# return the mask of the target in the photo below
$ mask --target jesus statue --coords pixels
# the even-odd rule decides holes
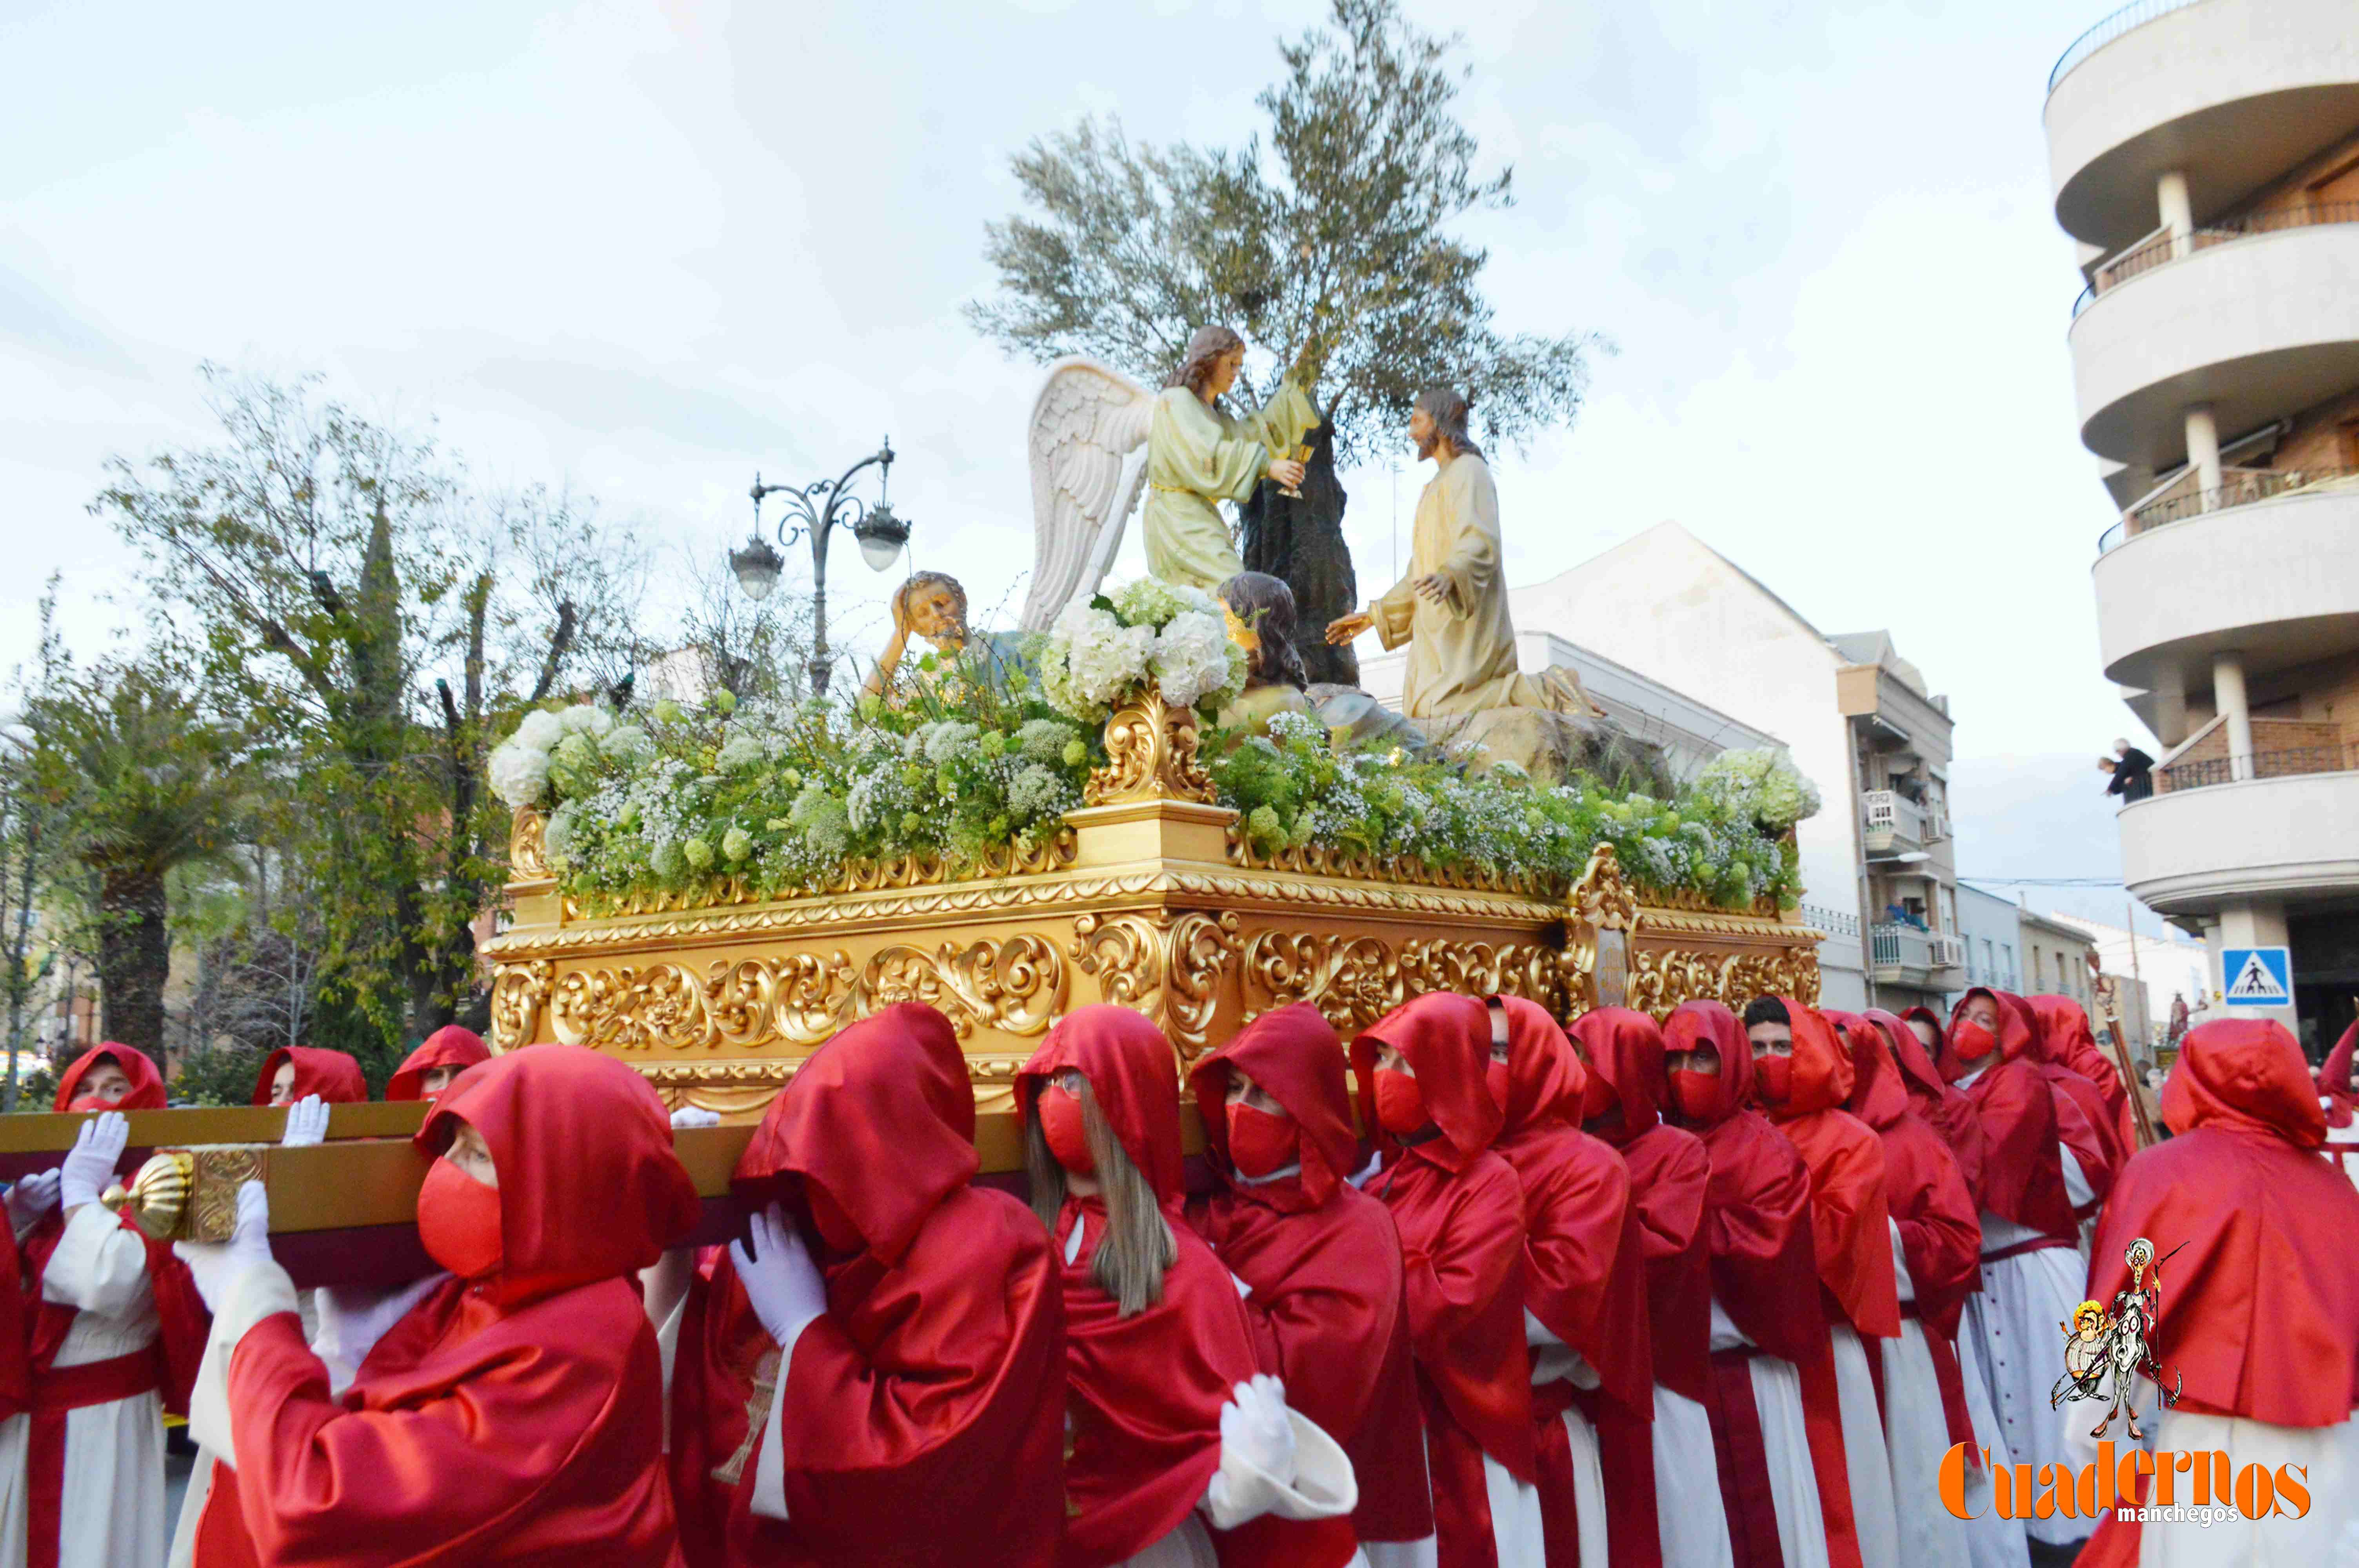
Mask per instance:
[[[1345,643],[1373,628],[1387,651],[1409,643],[1400,712],[1410,719],[1457,717],[1498,708],[1535,708],[1586,717],[1596,713],[1570,671],[1553,668],[1536,677],[1520,674],[1505,581],[1496,488],[1484,457],[1468,432],[1469,399],[1452,388],[1432,386],[1419,395],[1412,407],[1408,431],[1419,458],[1435,460],[1439,468],[1417,503],[1409,575],[1365,609],[1331,622],[1325,634],[1330,644]]]

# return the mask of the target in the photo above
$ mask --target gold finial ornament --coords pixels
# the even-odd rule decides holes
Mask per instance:
[[[113,1213],[128,1212],[140,1232],[156,1240],[179,1238],[193,1184],[194,1156],[188,1151],[162,1151],[149,1158],[134,1175],[127,1189],[118,1182],[103,1194],[101,1203]]]

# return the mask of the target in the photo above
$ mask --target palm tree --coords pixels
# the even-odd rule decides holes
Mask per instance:
[[[232,843],[245,806],[240,741],[229,729],[209,720],[166,665],[102,665],[86,676],[67,677],[27,707],[47,789],[60,808],[65,851],[88,868],[96,887],[103,1034],[165,1062],[165,989],[170,961],[168,878],[176,868],[220,860]]]

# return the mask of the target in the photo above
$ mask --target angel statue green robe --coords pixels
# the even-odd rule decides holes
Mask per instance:
[[[1288,455],[1321,418],[1302,391],[1290,381],[1282,383],[1263,409],[1239,418],[1214,409],[1184,385],[1165,388],[1158,396],[1150,423],[1143,523],[1148,570],[1156,579],[1208,591],[1245,569],[1236,544],[1216,503],[1224,499],[1241,503],[1251,496],[1273,458]]]
[[[1574,678],[1557,669],[1537,678],[1520,674],[1504,576],[1497,494],[1488,466],[1479,455],[1462,453],[1445,462],[1419,496],[1415,520],[1409,574],[1368,608],[1384,648],[1409,644],[1400,711],[1409,719],[1451,717],[1506,708],[1543,708],[1586,717],[1594,711]],[[1430,574],[1442,577],[1449,589],[1440,603],[1418,595],[1414,584]]]

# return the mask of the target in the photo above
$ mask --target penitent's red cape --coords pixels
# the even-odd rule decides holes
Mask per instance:
[[[341,1400],[329,1396],[326,1369],[306,1346],[294,1313],[270,1317],[239,1342],[228,1371],[240,1519],[258,1562],[333,1563],[340,1568],[450,1568],[486,1563],[593,1563],[616,1568],[675,1568],[680,1562],[661,1449],[662,1394],[658,1349],[633,1277],[691,1228],[700,1208],[693,1185],[673,1152],[668,1113],[641,1076],[622,1063],[579,1047],[543,1044],[471,1068],[446,1092],[416,1139],[422,1153],[440,1152],[462,1120],[484,1137],[498,1172],[504,1262],[476,1281],[448,1280],[380,1339]]]
[[[2029,999],[2002,994],[2002,1000],[2024,1015],[2032,1033],[2029,1057],[2049,1085],[2056,1104],[2060,1141],[2072,1152],[2092,1189],[2092,1199],[2076,1212],[2076,1219],[2091,1218],[2109,1193],[2114,1175],[2126,1162],[2126,1150],[2114,1125],[2114,1113],[2097,1086],[2067,1064],[2069,1027],[2062,1015],[2043,1011]],[[2086,1031],[2086,1022],[2075,1003],[2058,998],[2064,1002]]]
[[[1472,998],[1435,992],[1396,1010],[1353,1042],[1352,1058],[1363,1106],[1374,1105],[1375,1062],[1380,1046],[1389,1045],[1405,1056],[1438,1133],[1407,1146],[1385,1134],[1386,1169],[1367,1184],[1395,1217],[1404,1251],[1412,1342],[1425,1415],[1442,1568],[1487,1560],[1492,1537],[1483,1459],[1486,1454],[1522,1483],[1537,1482],[1529,1363],[1523,1324],[1526,1260],[1522,1190],[1513,1167],[1491,1150],[1503,1118],[1484,1079],[1491,1048],[1488,1010]]]
[[[2346,1129],[2353,1124],[2354,1107],[2359,1107],[2359,1098],[2352,1092],[2351,1077],[2354,1051],[2359,1049],[2359,1022],[2354,1022],[2343,1034],[2313,1077],[2328,1128],[2335,1130]],[[2359,1173],[2359,1149],[2346,1143],[2329,1150],[2328,1161],[2347,1174]]]
[[[2039,1025],[2051,1041],[2050,1057],[2093,1085],[2104,1107],[2121,1164],[2138,1148],[2135,1116],[2123,1080],[2109,1054],[2097,1045],[2089,1015],[2078,1001],[2067,996],[2044,994],[2027,999]]]
[[[1937,1044],[1942,1037],[1941,1022],[1930,1010],[1920,1006],[1905,1010],[1898,1017],[1900,1030],[1891,1037],[1913,1108],[1943,1141],[1955,1159],[1978,1210],[1984,1206],[1982,1194],[1985,1136],[1970,1098],[1947,1079],[1909,1023],[1920,1018],[1931,1028]]]
[[[271,1101],[273,1081],[280,1065],[291,1059],[296,1068],[292,1092],[295,1099],[315,1095],[329,1104],[366,1102],[369,1097],[364,1074],[356,1058],[343,1052],[306,1046],[288,1046],[273,1051],[263,1062],[250,1103],[266,1107]]]
[[[2359,1230],[2359,1190],[2319,1156],[2325,1126],[2308,1069],[2291,1035],[2271,1021],[2225,1020],[2190,1031],[2165,1087],[2162,1109],[2175,1137],[2134,1157],[2104,1217],[2092,1254],[2089,1297],[2107,1304],[2129,1281],[2124,1253],[2133,1238],[2147,1237],[2164,1263],[2158,1327],[2150,1343],[2167,1376],[2184,1370],[2186,1408],[2292,1427],[2318,1428],[2345,1421],[2359,1403],[2359,1271],[2349,1241]]]
[[[1980,1223],[1974,1199],[1952,1152],[1919,1114],[1905,1087],[1897,1056],[1900,1040],[1915,1038],[1905,1023],[1889,1012],[1873,1009],[1854,1027],[1846,1026],[1857,1077],[1849,1108],[1878,1134],[1885,1150],[1887,1205],[1900,1236],[1919,1315],[1946,1338],[1955,1340],[1963,1301],[1979,1288]]]
[[[1271,1371],[1284,1381],[1288,1403],[1337,1440],[1352,1461],[1362,1498],[1343,1536],[1347,1560],[1351,1540],[1407,1542],[1434,1533],[1423,1425],[1410,1350],[1400,1242],[1392,1217],[1381,1204],[1348,1185],[1358,1162],[1341,1042],[1315,1006],[1298,1003],[1263,1015],[1191,1069],[1190,1081],[1222,1186],[1205,1201],[1190,1205],[1190,1217],[1223,1263],[1252,1290],[1245,1303]],[[1300,1173],[1255,1184],[1239,1180],[1230,1163],[1224,1106],[1233,1074],[1242,1074],[1273,1097],[1299,1130]]]
[[[977,1170],[972,1081],[950,1022],[932,1007],[903,1002],[850,1027],[811,1056],[770,1105],[732,1181],[743,1206],[803,1208],[816,1189],[853,1221],[866,1246],[856,1254],[822,1253],[829,1311],[804,1329],[774,1394],[790,1415],[782,1424],[787,1522],[755,1516],[751,1505],[762,1434],[744,1454],[734,1487],[712,1476],[738,1454],[748,1431],[749,1374],[774,1344],[752,1314],[728,1255],[692,1286],[673,1368],[672,1470],[684,1549],[691,1563],[829,1565],[885,1561],[912,1568],[1046,1568],[1055,1561],[1062,1517],[1063,1305],[1057,1265],[1038,1220],[1011,1195],[970,1184]]]
[[[426,1073],[436,1068],[463,1069],[490,1059],[493,1053],[480,1036],[462,1026],[451,1023],[433,1032],[408,1055],[387,1081],[384,1098],[389,1102],[419,1100],[423,1098],[422,1081]]]
[[[2055,1098],[2032,1059],[2033,1035],[2027,1013],[2008,1005],[2002,994],[1978,987],[1959,999],[1939,1063],[1944,1077],[1965,1091],[1983,1132],[1984,1151],[1980,1202],[1985,1211],[2052,1238],[2077,1242],[2077,1230],[2058,1152],[2060,1136]],[[1999,1008],[1998,1056],[1965,1085],[1966,1067],[1952,1044],[1965,1008],[1976,995],[1989,996]]]
[[[1600,1009],[1575,1021],[1574,1034],[1586,1045],[1591,1071],[1605,1079],[1615,1094],[1619,1116],[1600,1128],[1596,1135],[1618,1148],[1629,1174],[1633,1208],[1638,1214],[1647,1283],[1651,1363],[1656,1382],[1698,1403],[1705,1400],[1710,1335],[1710,1259],[1704,1217],[1712,1165],[1701,1138],[1659,1119],[1668,1093],[1662,1033],[1648,1015],[1627,1009]]]
[[[1161,1298],[1128,1318],[1092,1275],[1093,1258],[1106,1235],[1107,1211],[1101,1198],[1066,1200],[1054,1237],[1060,1254],[1077,1223],[1086,1227],[1080,1254],[1061,1270],[1067,1335],[1068,1407],[1071,1422],[1065,1472],[1064,1568],[1106,1568],[1161,1540],[1187,1519],[1220,1465],[1220,1413],[1234,1385],[1258,1371],[1250,1325],[1228,1272],[1184,1220],[1176,1053],[1159,1029],[1140,1012],[1096,1003],[1079,1009],[1060,1022],[1016,1077],[1016,1104],[1027,1122],[1038,1096],[1054,1074],[1071,1068],[1086,1078],[1114,1139],[1153,1192],[1175,1237],[1176,1259],[1164,1273]],[[1215,1536],[1225,1563],[1234,1560],[1223,1537]]]
[[[1761,1100],[1772,1122],[1801,1152],[1811,1175],[1811,1228],[1821,1279],[1843,1317],[1863,1336],[1894,1337],[1900,1333],[1881,1141],[1864,1122],[1843,1108],[1854,1087],[1855,1070],[1832,1024],[1797,999],[1778,998],[1789,1015],[1793,1050],[1789,1093],[1783,1101]]]
[[[1810,1173],[1799,1151],[1753,1107],[1754,1076],[1750,1044],[1741,1022],[1719,1001],[1682,1002],[1664,1024],[1666,1047],[1672,1052],[1713,1051],[1721,1063],[1711,1100],[1688,1123],[1701,1138],[1712,1163],[1706,1213],[1713,1299],[1753,1346],[1795,1364],[1800,1380],[1810,1454],[1833,1568],[1862,1568],[1851,1499],[1839,1399],[1812,1231]],[[1739,1498],[1730,1498],[1733,1530]]]

